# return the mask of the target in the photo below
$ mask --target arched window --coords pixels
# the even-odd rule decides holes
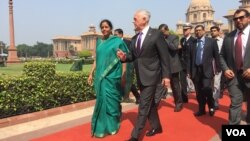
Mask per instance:
[[[197,22],[197,14],[194,14],[193,17],[194,22]]]
[[[203,20],[206,20],[207,16],[207,14],[205,13],[203,13]]]

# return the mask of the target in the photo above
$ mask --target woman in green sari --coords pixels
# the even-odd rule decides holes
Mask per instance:
[[[96,102],[94,112],[92,118],[92,122],[91,126],[92,136],[99,137],[103,137],[106,135],[110,134],[112,135],[117,133],[120,127],[121,109],[121,101],[122,95],[121,84],[122,80],[121,79],[124,71],[122,65],[120,61],[116,55],[117,50],[119,49],[127,52],[128,50],[125,43],[118,37],[112,35],[112,27],[113,29],[112,23],[106,19],[101,21],[100,25],[101,31],[103,35],[102,39],[98,39],[96,47],[96,59],[94,63],[88,79],[88,83],[92,85],[92,79],[94,73],[94,87],[96,94]]]

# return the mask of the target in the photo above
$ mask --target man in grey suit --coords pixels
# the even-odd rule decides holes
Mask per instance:
[[[139,137],[141,132],[145,125],[147,120],[148,119],[151,126],[151,130],[146,133],[146,136],[152,136],[158,133],[162,133],[162,127],[159,119],[157,107],[158,103],[154,100],[158,98],[155,94],[157,86],[161,83],[165,87],[169,87],[170,79],[169,80],[170,74],[169,66],[168,53],[168,46],[164,39],[163,34],[159,30],[149,27],[150,12],[144,10],[140,10],[135,13],[134,18],[134,22],[135,29],[138,33],[132,38],[131,43],[131,53],[126,54],[120,50],[117,51],[117,55],[121,61],[125,62],[129,62],[134,61],[134,65],[136,73],[138,85],[141,92],[137,120],[129,141],[137,141]]]
[[[246,120],[249,125],[250,121],[250,111],[249,113],[250,107],[250,58],[250,25],[249,27],[250,16],[248,11],[244,9],[239,9],[235,11],[233,20],[235,25],[237,29],[228,34],[224,39],[224,40],[220,54],[220,60],[223,73],[225,77],[228,88],[229,94],[231,99],[231,103],[229,111],[229,124],[234,125],[240,124],[241,118],[241,110],[243,101],[244,93],[247,101],[247,115]]]
[[[178,52],[179,48],[179,40],[178,36],[169,33],[169,29],[167,25],[165,24],[161,24],[158,29],[164,34],[165,41],[166,41],[168,45],[169,55],[170,65],[171,77],[170,81],[171,87],[173,94],[175,105],[174,113],[175,112],[179,112],[181,111],[183,107],[183,103],[181,87],[180,77],[180,73],[182,70],[182,64],[181,64]],[[166,96],[166,91],[164,92],[163,90],[163,92]]]
[[[196,97],[199,105],[199,109],[198,112],[194,113],[195,116],[201,116],[206,114],[205,107],[207,103],[209,110],[209,112],[210,116],[214,116],[215,111],[214,106],[214,101],[212,89],[212,83],[214,75],[213,64],[213,60],[215,61],[216,67],[216,71],[218,72],[220,71],[218,46],[216,40],[205,36],[205,27],[202,25],[197,25],[195,28],[195,34],[197,38],[194,43],[192,48],[191,46],[190,50],[190,54],[188,54],[188,73],[193,81],[195,86],[196,93]]]

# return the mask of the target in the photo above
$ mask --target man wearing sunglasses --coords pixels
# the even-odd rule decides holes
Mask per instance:
[[[250,58],[250,28],[249,24],[250,20],[250,15],[248,11],[244,9],[239,9],[235,11],[233,20],[235,25],[236,29],[227,35],[224,40],[220,54],[220,61],[222,70],[224,75],[227,80],[226,81],[231,101],[229,112],[229,125],[235,125],[240,124],[242,108],[243,98],[245,96],[247,103],[247,112],[246,121],[249,125],[250,121]]]

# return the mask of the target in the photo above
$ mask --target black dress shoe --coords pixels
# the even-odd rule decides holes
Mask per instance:
[[[138,139],[133,137],[132,137],[127,141],[138,141]]]
[[[174,112],[179,112],[184,108],[181,106],[179,107],[175,107]]]
[[[136,102],[134,103],[139,104],[140,100],[141,99],[136,99]]]
[[[215,112],[215,109],[211,108],[210,110],[209,108],[209,114],[210,116],[214,116]]]
[[[215,106],[214,109],[215,110],[219,110],[219,106]]]
[[[193,114],[198,117],[206,114],[206,112],[204,111],[199,111]]]
[[[188,99],[184,99],[186,100],[183,100],[183,103],[188,103]]]
[[[155,134],[162,133],[162,128],[157,128],[159,129],[152,129],[146,133],[146,136],[154,136]]]

